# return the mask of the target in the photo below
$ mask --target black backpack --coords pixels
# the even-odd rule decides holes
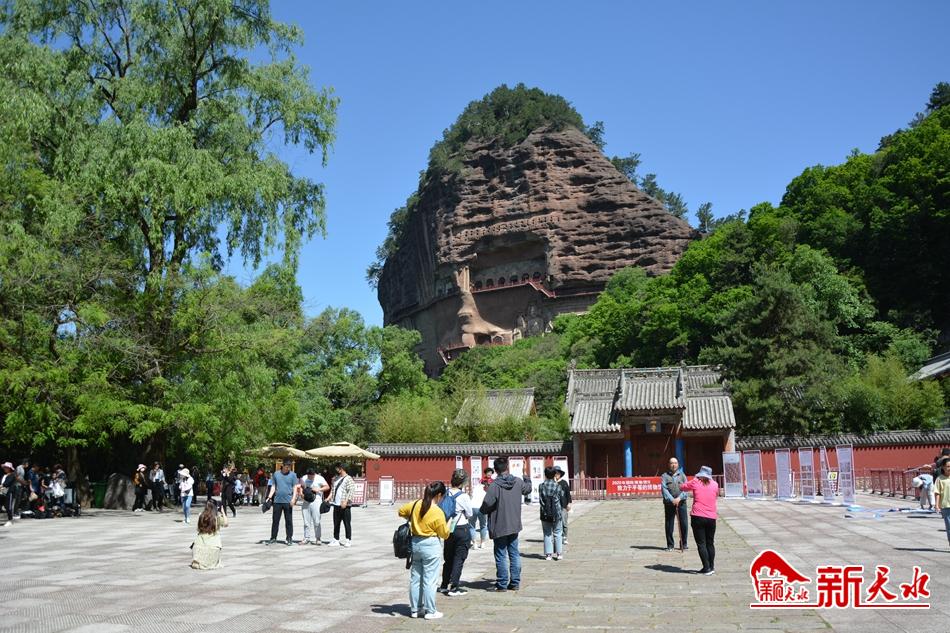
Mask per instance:
[[[393,546],[395,558],[406,559],[406,568],[410,568],[412,553],[412,536],[410,524],[410,520],[407,520],[396,529],[393,536]],[[410,512],[410,519],[415,508],[417,502],[412,505]]]
[[[540,517],[542,521],[554,522],[560,517],[561,511],[561,506],[557,496],[550,495],[546,495],[540,499]]]
[[[303,487],[303,498],[307,503],[311,503],[315,501],[316,497],[316,493],[312,487],[312,481],[311,483]]]

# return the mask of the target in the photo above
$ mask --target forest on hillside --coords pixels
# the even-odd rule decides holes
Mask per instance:
[[[439,380],[428,379],[413,351],[419,335],[396,328],[367,326],[359,314],[342,306],[307,318],[296,276],[301,243],[325,231],[323,185],[297,175],[267,145],[272,137],[325,157],[334,140],[337,100],[330,89],[319,89],[289,51],[301,41],[299,29],[273,21],[266,2],[250,0],[239,10],[213,2],[188,5],[186,16],[163,14],[163,3],[144,3],[132,14],[108,4],[84,11],[85,3],[11,2],[0,37],[0,261],[0,441],[6,450],[68,461],[71,479],[84,469],[105,473],[126,469],[134,461],[173,456],[217,464],[267,441],[286,441],[309,447],[332,441],[558,438],[568,432],[563,403],[567,365],[573,358],[582,367],[708,362],[725,365],[743,433],[923,427],[939,424],[948,398],[935,383],[909,383],[905,378],[947,331],[950,238],[950,89],[942,83],[913,123],[885,137],[874,155],[855,154],[838,166],[809,168],[791,183],[780,206],[759,205],[715,222],[707,204],[696,209],[707,237],[692,244],[670,275],[652,278],[632,269],[617,275],[588,315],[559,319],[553,333],[505,348],[475,349],[450,366]],[[429,169],[452,169],[454,155],[472,134],[503,134],[512,143],[538,125],[576,125],[603,143],[603,124],[586,125],[565,99],[517,86],[473,103],[433,150]],[[451,424],[468,389],[535,386],[539,416],[495,425]],[[671,213],[686,214],[685,202],[637,171],[637,156],[615,157],[617,167],[666,204]],[[255,266],[274,251],[282,257],[245,286],[221,271],[232,255]],[[390,223],[396,240],[401,222],[398,212]],[[250,64],[252,50],[264,60]]]
[[[733,397],[740,434],[796,434],[934,427],[945,423],[949,395],[937,382],[911,382],[906,379],[932,353],[948,347],[950,304],[950,83],[935,86],[924,109],[905,127],[883,137],[875,154],[853,153],[840,165],[810,167],[790,183],[778,207],[764,202],[714,220],[709,203],[699,204],[694,215],[704,238],[692,244],[668,276],[652,277],[632,268],[618,273],[587,315],[558,317],[553,333],[505,347],[475,348],[451,364],[427,394],[411,393],[385,399],[379,411],[379,438],[392,441],[534,437],[542,440],[563,436],[568,424],[563,406],[569,362],[581,368],[678,365],[697,363],[722,364]],[[429,170],[442,170],[447,142],[487,129],[514,144],[525,138],[546,95],[536,90],[502,87],[467,109],[456,124],[434,148]],[[539,416],[520,425],[512,420],[497,428],[466,424],[443,426],[444,418],[453,419],[462,391],[472,385],[477,389],[535,387]],[[639,154],[611,158],[615,166],[679,217],[689,212],[682,196],[658,187],[655,174],[639,175]],[[603,147],[604,124],[587,126],[562,113],[563,99],[552,97],[553,127],[576,125]],[[398,222],[405,219],[405,207],[393,215],[392,232],[378,255],[398,244]],[[506,129],[497,122],[499,110],[511,118]],[[520,101],[527,105],[524,117],[512,115]]]

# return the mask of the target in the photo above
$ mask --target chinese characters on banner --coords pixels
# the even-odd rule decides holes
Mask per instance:
[[[366,498],[366,486],[367,480],[364,478],[353,478],[354,486],[354,492],[352,501],[352,505],[357,506],[361,506],[365,504]]]
[[[479,485],[482,475],[483,470],[482,467],[482,460],[481,456],[472,456],[470,459],[471,481],[470,481],[472,489]]]
[[[746,451],[742,453],[743,462],[746,480],[746,495],[750,498],[762,498],[763,492],[761,473],[761,452],[757,450],[753,451]]]
[[[661,477],[619,477],[619,478],[607,478],[606,494],[611,495],[661,496]]]
[[[724,486],[724,495],[727,497],[743,497],[743,487],[741,457],[739,453],[735,452],[723,452]]]
[[[777,488],[777,498],[782,499],[789,499],[793,497],[792,471],[791,466],[789,449],[776,449],[775,453]]]
[[[456,464],[455,468],[457,469],[455,470],[464,469],[464,461],[462,456],[457,455],[455,459]]]
[[[532,491],[531,496],[532,502],[537,502],[539,498],[538,493],[538,487],[544,480],[544,457],[537,456],[533,456],[529,458],[530,477],[532,482]]]
[[[798,448],[800,472],[801,498],[808,501],[813,501],[815,497],[814,456],[814,452],[812,448]]]
[[[844,608],[871,608],[930,609],[930,604],[924,600],[932,595],[928,587],[930,576],[918,566],[913,566],[913,571],[901,576],[909,578],[908,582],[899,583],[895,579],[889,590],[891,567],[884,565],[875,565],[871,582],[871,568],[866,569],[861,565],[827,565],[815,567],[815,582],[796,569],[780,554],[772,550],[765,550],[756,557],[750,568],[756,602],[750,603],[750,608],[801,608],[805,609]]]
[[[849,505],[854,505],[855,501],[855,486],[853,460],[853,447],[850,445],[839,445],[835,448],[838,461],[838,488],[842,496],[843,503]]]

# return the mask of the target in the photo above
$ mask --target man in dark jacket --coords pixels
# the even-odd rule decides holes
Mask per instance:
[[[521,563],[518,537],[522,529],[521,510],[523,496],[531,492],[532,486],[529,478],[518,479],[509,473],[508,459],[504,457],[494,460],[494,466],[497,477],[490,485],[480,509],[489,519],[489,534],[493,541],[497,577],[494,589],[498,591],[518,590],[520,586]]]
[[[680,535],[679,545],[681,550],[685,550],[687,546],[687,493],[680,490],[680,486],[686,482],[686,477],[679,468],[678,460],[674,457],[668,461],[668,470],[661,475],[661,489],[665,513],[665,530],[667,546],[665,551],[671,551],[675,548],[673,534],[675,519],[679,519]]]
[[[562,502],[562,545],[568,545],[568,518],[572,505],[572,500],[569,482],[564,479],[565,471],[559,466],[554,466],[555,476],[556,481],[563,491]]]

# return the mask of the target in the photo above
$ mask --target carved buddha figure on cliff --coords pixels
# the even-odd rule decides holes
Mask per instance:
[[[455,273],[456,284],[459,290],[461,302],[461,306],[457,312],[458,330],[461,336],[461,342],[464,346],[471,347],[496,341],[510,341],[510,332],[486,320],[481,316],[470,288],[469,271],[468,267],[465,267]],[[453,333],[446,333],[446,337],[452,337]],[[445,341],[451,345],[453,341]]]

